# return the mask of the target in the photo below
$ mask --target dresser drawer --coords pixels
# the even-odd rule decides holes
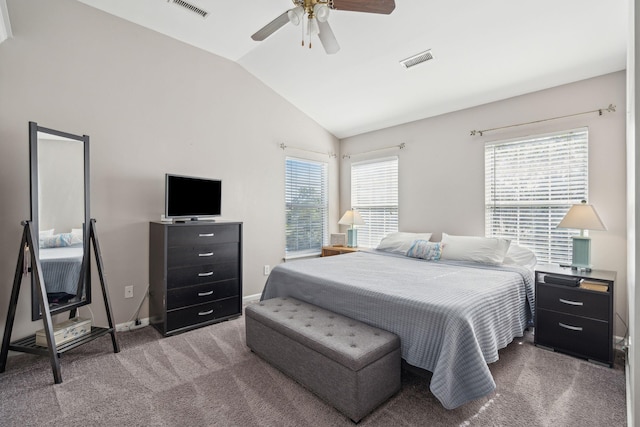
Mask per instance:
[[[177,268],[172,268],[167,271],[167,290],[183,287],[215,282],[225,280],[238,278],[239,274],[239,261],[235,258],[233,261],[216,264],[208,264]]]
[[[202,265],[209,264],[213,265],[233,261],[239,259],[239,243],[224,243],[222,244],[214,244],[191,247],[174,247],[168,249],[167,260],[167,265],[169,269],[177,267]]]
[[[198,305],[176,310],[167,311],[167,332],[175,331],[182,328],[199,326],[199,324],[234,315],[240,315],[241,313],[239,296],[231,298]]]
[[[582,356],[583,357],[609,363],[610,359],[610,352],[612,348],[609,335],[609,322],[585,318],[541,309],[537,311],[537,326],[535,330],[535,343]]]
[[[607,321],[609,317],[610,294],[603,292],[602,293],[585,291],[581,289],[538,284],[536,290],[536,304],[538,308],[551,310],[569,314],[587,317]]]
[[[220,282],[210,283],[171,290],[167,292],[167,309],[171,310],[183,307],[195,305],[236,296],[239,296],[239,283],[237,279],[221,281]]]
[[[221,243],[236,242],[240,242],[240,229],[237,224],[219,225],[210,224],[212,225],[191,225],[174,227],[170,227],[168,233],[167,242],[169,247],[191,245],[201,245]]]

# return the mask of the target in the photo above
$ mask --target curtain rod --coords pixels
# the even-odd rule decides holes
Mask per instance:
[[[612,112],[616,112],[616,106],[610,103],[607,108],[603,108],[595,110],[578,113],[562,116],[555,117],[528,122],[487,129],[481,130],[470,130],[470,136],[474,136],[478,134],[482,137],[484,133],[508,128],[521,126],[539,123],[549,121],[582,115],[596,113],[600,116],[603,116],[603,111]]]
[[[401,143],[401,144],[372,150],[358,153],[350,154],[345,154],[341,157],[344,159],[350,158],[353,155],[357,155],[366,154],[379,151],[397,148],[401,150],[405,148],[406,144],[405,143]]]
[[[287,148],[314,153],[316,154],[327,155],[331,158],[336,158],[338,154],[331,152],[321,152],[304,148],[301,148],[292,146],[288,146],[283,143],[282,142],[279,146],[283,151]]]

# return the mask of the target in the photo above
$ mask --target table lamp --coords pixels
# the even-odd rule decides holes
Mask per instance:
[[[570,209],[558,225],[557,228],[568,228],[580,230],[580,236],[572,236],[573,244],[572,265],[572,269],[591,272],[590,255],[590,249],[591,241],[590,237],[584,235],[584,230],[606,230],[606,228],[592,205],[588,204],[584,200],[579,204],[574,204]]]
[[[353,209],[347,210],[340,220],[339,219],[339,224],[344,225],[350,225],[350,227],[347,231],[347,247],[357,247],[357,229],[354,228],[355,225],[365,225],[365,223],[358,211]]]

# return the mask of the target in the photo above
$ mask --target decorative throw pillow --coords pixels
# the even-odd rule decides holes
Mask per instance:
[[[489,238],[474,236],[454,236],[443,233],[441,242],[443,245],[441,259],[446,260],[468,261],[494,265],[498,265],[502,264],[510,244],[510,240],[501,238]]]
[[[423,233],[401,232],[395,232],[389,234],[383,238],[377,248],[379,250],[406,255],[415,240],[424,240],[428,241],[433,233]]]
[[[436,261],[440,259],[441,255],[441,251],[442,245],[438,242],[430,242],[426,240],[415,240],[410,248],[407,252],[407,256],[417,258],[428,260],[432,260]]]
[[[64,234],[59,234],[51,236],[40,238],[40,248],[48,248],[67,247],[71,245],[72,237],[72,233],[62,233]]]

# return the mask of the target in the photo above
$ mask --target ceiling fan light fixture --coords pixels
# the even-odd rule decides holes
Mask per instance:
[[[304,8],[301,6],[297,6],[297,7],[290,9],[287,13],[290,22],[295,26],[299,25],[303,18],[304,14]]]
[[[313,12],[316,18],[319,22],[326,22],[328,19],[330,13],[330,9],[327,4],[323,3],[316,3],[313,8]]]

